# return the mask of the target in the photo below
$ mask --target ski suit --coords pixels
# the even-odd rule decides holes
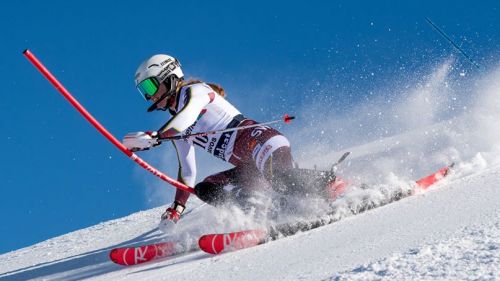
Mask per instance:
[[[173,141],[177,154],[179,163],[178,180],[189,186],[195,185],[196,177],[195,145],[216,157],[232,164],[236,167],[210,176],[195,186],[197,196],[208,203],[216,205],[225,201],[227,196],[223,188],[227,183],[249,188],[256,179],[263,178],[269,181],[273,178],[273,171],[287,170],[293,167],[293,163],[289,141],[275,129],[267,126],[258,126],[241,130],[177,140]],[[203,82],[184,86],[176,94],[175,104],[169,110],[173,117],[157,132],[161,135],[186,134],[239,127],[258,123],[256,121],[246,118],[232,105],[225,99],[217,94],[210,86]],[[190,194],[178,189],[174,200],[184,206]]]

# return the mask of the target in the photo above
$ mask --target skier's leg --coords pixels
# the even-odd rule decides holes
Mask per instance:
[[[212,205],[220,205],[228,201],[229,192],[223,189],[224,187],[234,181],[234,178],[237,172],[237,167],[232,169],[231,169],[209,176],[202,181],[195,185],[195,191],[197,196],[203,201],[208,203]]]
[[[281,179],[285,173],[293,168],[293,162],[289,140],[278,131],[270,127],[264,126],[260,126],[250,129],[245,129],[240,131],[234,144],[233,156],[232,160],[236,160],[235,162],[243,161],[255,167],[259,172],[271,185],[276,191],[281,191],[287,186]],[[244,125],[257,123],[252,120],[248,120]]]
[[[293,160],[289,141],[278,131],[270,127],[264,126],[259,126],[254,128],[239,131],[236,140],[234,144],[232,162],[234,164],[242,161],[248,163],[252,162],[252,166],[256,167],[260,172],[276,191],[283,193],[301,194],[308,193],[325,193],[325,188],[334,178],[333,173],[327,172],[293,168]],[[256,122],[252,120],[248,120],[242,125],[255,124]]]
[[[263,166],[262,173],[267,180],[270,181],[273,179],[276,173],[280,173],[280,171],[285,171],[293,168],[293,161],[291,153],[291,150],[289,146],[283,146],[276,149],[269,157],[266,161]]]
[[[195,192],[200,199],[212,205],[219,205],[235,201],[241,205],[246,203],[244,201],[250,197],[256,188],[268,183],[263,178],[259,171],[250,163],[246,163],[231,169],[209,176],[195,186]],[[228,185],[232,185],[233,189],[229,190]]]
[[[334,199],[342,192],[345,187],[345,183],[336,177],[333,172],[294,168],[291,154],[291,150],[289,146],[282,146],[275,150],[266,161],[262,172],[265,177],[271,184],[274,190],[286,194],[315,194]]]

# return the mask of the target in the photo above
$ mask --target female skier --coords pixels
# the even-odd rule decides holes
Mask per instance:
[[[194,187],[196,195],[202,200],[213,205],[220,205],[231,200],[231,193],[223,188],[229,184],[245,188],[249,188],[263,178],[274,187],[285,189],[293,163],[289,141],[278,131],[265,125],[256,127],[192,138],[185,138],[172,141],[177,152],[179,164],[178,180],[188,186]],[[146,150],[161,143],[162,138],[193,133],[226,129],[258,123],[254,120],[244,117],[241,112],[226,100],[223,88],[215,84],[194,80],[185,80],[179,61],[169,55],[160,54],[153,56],[142,63],[138,68],[135,75],[135,84],[140,93],[145,99],[153,102],[148,111],[160,110],[169,111],[172,117],[166,124],[156,131],[128,133],[123,140],[124,145],[133,151]],[[195,185],[196,178],[195,145],[216,157],[228,162],[235,166],[234,168],[212,175]],[[177,189],[173,204],[162,214],[161,219],[176,223],[183,212],[190,193]]]

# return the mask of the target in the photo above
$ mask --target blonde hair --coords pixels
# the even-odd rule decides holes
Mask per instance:
[[[226,98],[226,94],[224,90],[220,85],[213,83],[205,82],[201,80],[191,78],[186,81],[183,80],[178,83],[176,90],[178,93],[182,87],[194,84],[201,83],[206,83],[211,88],[220,96],[224,98],[225,96]]]

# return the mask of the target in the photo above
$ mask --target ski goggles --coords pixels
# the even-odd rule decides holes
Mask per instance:
[[[156,78],[157,77],[151,77],[144,80],[137,85],[137,88],[142,96],[147,100],[148,100],[157,93],[159,88],[160,84]]]

